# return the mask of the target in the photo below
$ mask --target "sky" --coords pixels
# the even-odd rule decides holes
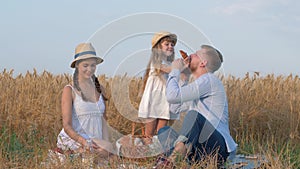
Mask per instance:
[[[72,0],[48,1],[28,0],[24,1],[11,0],[0,2],[0,48],[1,52],[0,71],[14,69],[14,76],[35,69],[39,72],[47,71],[54,74],[73,73],[70,64],[73,58],[76,45],[83,42],[91,42],[97,50],[97,55],[104,58],[104,62],[97,67],[97,74],[104,74],[111,76],[127,73],[133,76],[141,75],[150,57],[151,39],[154,32],[164,30],[177,34],[178,42],[175,47],[176,57],[179,57],[178,49],[183,49],[190,53],[195,52],[203,44],[211,44],[220,50],[224,57],[224,63],[221,70],[223,74],[242,77],[247,73],[260,72],[261,75],[273,74],[278,75],[300,75],[299,62],[300,26],[300,1],[296,0],[215,0],[205,1],[201,0],[189,1],[159,1],[155,0],[147,1],[132,0],[128,1]]]

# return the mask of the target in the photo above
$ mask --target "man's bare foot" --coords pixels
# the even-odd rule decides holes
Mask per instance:
[[[184,143],[180,142],[178,142],[175,147],[172,153],[169,157],[170,160],[174,162],[176,161],[180,161],[183,160],[183,159],[185,156],[187,152],[187,150]]]

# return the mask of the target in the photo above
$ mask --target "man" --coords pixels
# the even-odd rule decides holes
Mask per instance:
[[[172,62],[172,70],[169,75],[166,88],[166,93],[167,99],[171,106],[170,108],[172,112],[177,113],[188,111],[184,119],[180,133],[178,134],[171,127],[164,127],[159,132],[159,139],[163,147],[171,153],[166,161],[174,162],[178,155],[182,155],[190,160],[200,161],[206,155],[217,154],[218,163],[221,164],[225,162],[229,155],[235,154],[237,145],[231,136],[229,130],[229,126],[228,107],[226,93],[223,85],[219,78],[213,74],[216,71],[220,68],[223,60],[222,54],[218,50],[211,46],[207,45],[202,45],[200,50],[193,54],[191,54],[184,62],[181,58]],[[181,87],[179,83],[180,72],[187,67],[191,70],[192,75],[195,80],[193,82]]]

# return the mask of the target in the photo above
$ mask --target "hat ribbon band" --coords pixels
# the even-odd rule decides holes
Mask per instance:
[[[84,51],[86,52],[82,52],[75,55],[74,58],[75,59],[80,56],[88,54],[96,55],[96,52],[94,51]]]

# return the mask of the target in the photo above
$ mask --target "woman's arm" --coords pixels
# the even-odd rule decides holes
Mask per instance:
[[[107,140],[109,140],[109,136],[107,123],[106,108],[102,117],[102,130],[103,140],[109,141]]]
[[[66,86],[63,90],[61,103],[62,109],[62,117],[63,127],[66,133],[74,140],[84,146],[85,145],[87,145],[87,141],[74,130],[72,126],[72,109],[73,99],[72,90],[70,86]]]

